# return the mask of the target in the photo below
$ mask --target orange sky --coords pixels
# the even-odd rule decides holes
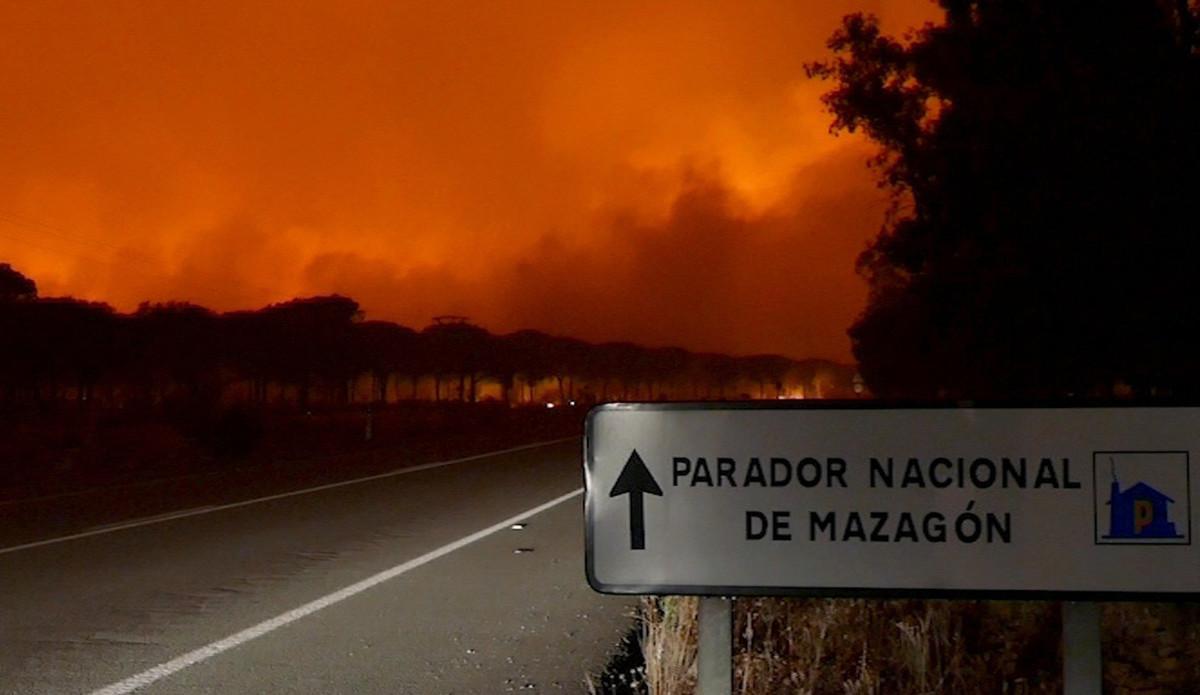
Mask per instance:
[[[862,306],[866,289],[853,272],[854,257],[882,222],[884,202],[863,165],[870,148],[857,138],[832,138],[817,98],[825,86],[805,80],[801,64],[824,55],[823,42],[845,12],[875,11],[894,32],[934,16],[926,0],[583,2],[209,0],[202,3],[63,1],[0,3],[0,258],[37,279],[44,295],[74,294],[131,309],[141,300],[186,299],[221,309],[253,307],[303,294],[340,292],[357,298],[369,315],[423,327],[434,313],[461,313],[497,332],[529,327],[596,340],[624,339],[696,349],[849,358],[845,328]]]

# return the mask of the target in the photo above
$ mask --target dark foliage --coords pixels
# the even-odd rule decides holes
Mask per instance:
[[[883,395],[974,397],[1111,395],[1116,388],[1139,394],[1195,394],[1200,387],[1200,365],[1192,354],[1200,334],[1198,310],[1200,244],[1194,198],[1200,187],[1200,54],[1196,27],[1200,8],[1187,0],[1098,3],[1075,0],[941,0],[945,21],[919,30],[908,42],[883,35],[874,17],[851,14],[828,43],[836,58],[809,66],[809,73],[836,83],[824,99],[834,116],[834,130],[861,131],[881,146],[875,164],[882,184],[894,193],[894,207],[883,229],[858,262],[872,289],[868,308],[850,330],[856,356],[871,390]]]
[[[37,297],[37,289],[34,281],[14,269],[8,263],[0,263],[0,301],[12,301],[24,299],[31,299]]]
[[[264,433],[261,414],[242,405],[235,405],[222,411],[206,430],[202,431],[201,442],[210,454],[220,459],[233,459],[244,458],[254,451]]]
[[[160,412],[224,456],[235,456],[254,439],[253,424],[240,421],[242,410],[226,408],[237,403],[293,408],[304,413],[315,407],[338,408],[360,400],[359,390],[375,404],[421,398],[477,402],[483,383],[498,384],[501,402],[517,403],[549,398],[562,402],[668,398],[739,397],[738,384],[754,384],[754,397],[774,397],[790,385],[823,395],[835,395],[850,382],[849,368],[819,360],[799,362],[776,356],[736,357],[694,354],[678,348],[648,348],[627,343],[593,344],[529,330],[498,336],[459,317],[439,317],[421,332],[386,321],[365,321],[355,300],[337,295],[296,299],[255,310],[220,314],[188,303],[142,304],[133,314],[120,314],[107,305],[66,298],[35,298],[32,282],[11,270],[11,297],[0,303],[0,407],[47,409],[73,404],[146,412]]]
[[[645,660],[640,642],[640,628],[636,626],[628,630],[609,659],[604,671],[598,676],[593,686],[595,695],[643,695],[648,692],[645,676]]]

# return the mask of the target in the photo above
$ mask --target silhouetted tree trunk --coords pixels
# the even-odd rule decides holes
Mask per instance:
[[[304,377],[299,384],[298,397],[298,406],[302,411],[306,411],[309,409],[310,399],[310,385],[308,377]]]
[[[374,373],[375,383],[375,399],[378,403],[383,404],[387,402],[387,394],[388,382],[390,378],[390,374],[383,371]]]
[[[1189,0],[1176,0],[1176,11],[1180,25],[1180,30],[1182,49],[1185,55],[1190,55],[1192,51],[1196,48],[1197,36],[1197,21],[1195,16],[1189,6]]]

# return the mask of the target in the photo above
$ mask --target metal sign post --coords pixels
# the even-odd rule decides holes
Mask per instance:
[[[702,597],[699,602],[699,611],[698,620],[699,626],[697,664],[697,695],[729,695],[732,691],[732,601],[726,598],[716,597]]]
[[[1100,615],[1100,604],[1093,602],[1063,602],[1062,607],[1062,622],[1064,695],[1099,695],[1102,691],[1102,669]]]

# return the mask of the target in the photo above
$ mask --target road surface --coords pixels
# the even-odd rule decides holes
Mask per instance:
[[[579,439],[565,441],[236,505],[211,505],[170,517],[105,528],[58,529],[55,537],[0,544],[0,693],[231,693],[270,692],[425,693],[586,692],[585,674],[597,672],[630,623],[630,600],[596,595],[586,586],[582,566],[581,464]]]

